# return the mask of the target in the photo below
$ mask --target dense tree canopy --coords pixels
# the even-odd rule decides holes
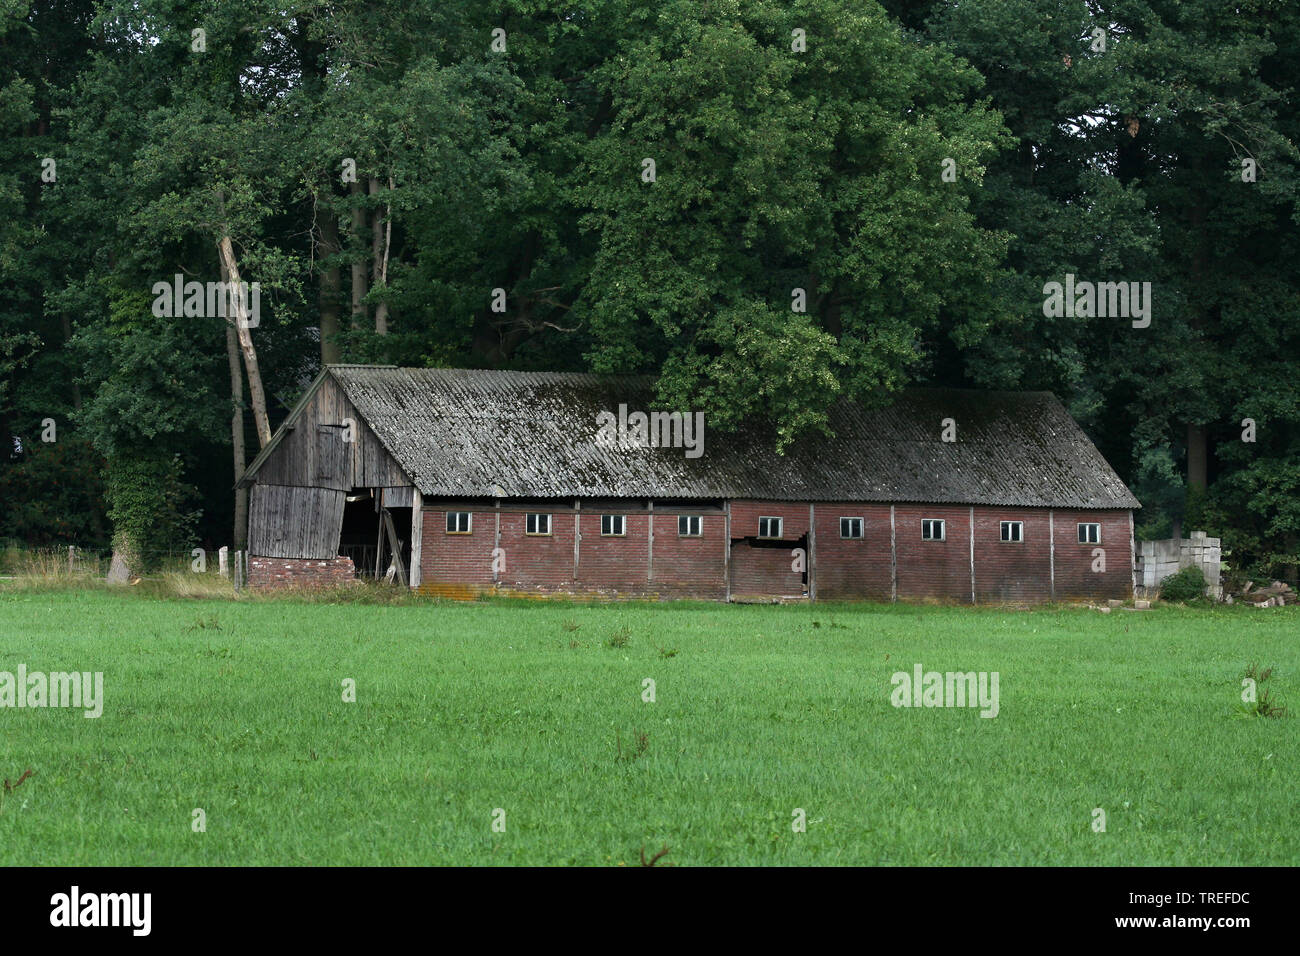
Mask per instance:
[[[839,396],[880,404],[909,382],[1052,390],[1063,399],[1146,505],[1138,523],[1156,537],[1192,524],[1226,536],[1236,564],[1293,577],[1300,559],[1300,314],[1297,166],[1300,9],[1283,0],[992,0],[709,0],[506,0],[501,4],[393,1],[8,0],[0,14],[0,376],[0,538],[133,548],[231,541],[244,506],[230,487],[322,360],[653,374],[665,405],[705,410],[711,428],[768,419],[782,451],[826,426],[826,410]],[[1066,279],[1152,283],[1150,325],[1104,315],[1047,314],[1044,286]],[[258,282],[260,311],[255,325],[156,309],[156,284],[182,280]]]

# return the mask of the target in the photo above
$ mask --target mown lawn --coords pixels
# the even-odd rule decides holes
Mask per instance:
[[[163,599],[102,591],[0,592],[0,669],[103,671],[106,708],[98,720],[74,710],[0,710],[0,778],[35,774],[0,800],[0,862],[7,864],[639,864],[639,850],[670,849],[660,864],[1294,864],[1300,861],[1300,734],[1300,615],[1295,609],[1007,610],[864,605],[799,607],[497,603],[397,605]],[[891,674],[920,662],[926,670],[998,671],[1001,713],[986,720],[974,709],[903,709],[890,706]],[[1276,669],[1264,686],[1293,713],[1280,719],[1233,717],[1250,662]],[[807,832],[791,832],[794,809],[806,811]],[[1106,812],[1106,833],[1092,832],[1094,807]],[[206,833],[191,829],[195,807],[206,813]],[[642,701],[644,678],[655,680],[655,703]],[[356,703],[341,700],[348,678],[356,681]],[[505,833],[491,829],[496,808],[505,810]]]

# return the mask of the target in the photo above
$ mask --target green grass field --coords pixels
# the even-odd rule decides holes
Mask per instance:
[[[1300,734],[1300,615],[1295,609],[1009,610],[889,606],[599,605],[497,602],[391,605],[168,599],[100,590],[0,591],[0,671],[103,671],[105,706],[98,720],[73,709],[0,709],[0,778],[34,775],[0,798],[0,861],[7,865],[532,864],[639,865],[639,852],[670,848],[659,864],[1294,864],[1300,861]],[[985,720],[974,709],[895,709],[890,677],[919,663],[927,670],[996,671],[1000,676],[1000,714]],[[1238,716],[1242,676],[1249,662],[1276,669],[1263,686],[1292,713],[1277,719]],[[807,832],[792,832],[794,809],[806,811]],[[1106,812],[1106,833],[1093,832],[1094,807]],[[206,833],[191,828],[195,807],[206,812]],[[644,678],[655,680],[656,702],[642,701]],[[356,703],[341,699],[348,678],[356,681]],[[505,832],[491,829],[496,808],[505,810]]]

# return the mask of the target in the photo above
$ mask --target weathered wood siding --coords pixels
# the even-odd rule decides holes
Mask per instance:
[[[306,405],[292,430],[287,433],[257,472],[256,481],[260,484],[328,488],[347,491],[355,487],[385,487],[410,486],[409,480],[397,462],[391,457],[335,382],[327,378]],[[346,422],[350,418],[354,424],[354,442],[345,441]]]
[[[338,489],[273,485],[258,482],[251,488],[249,553],[262,557],[310,559],[334,559],[338,551],[346,492]]]
[[[415,489],[412,485],[402,487],[384,487],[383,492],[382,503],[385,508],[404,508],[413,506]]]

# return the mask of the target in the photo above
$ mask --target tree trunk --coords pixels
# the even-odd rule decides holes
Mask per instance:
[[[321,361],[323,365],[340,363],[341,359],[341,349],[337,337],[341,330],[340,312],[341,298],[341,274],[338,264],[335,262],[321,271],[319,294],[319,317]],[[337,256],[341,251],[337,218],[334,211],[323,207],[320,211],[320,253],[322,257]]]
[[[228,322],[226,332],[227,356],[230,375],[232,414],[231,419],[234,481],[237,485],[242,478],[246,467],[243,410],[243,389],[238,338],[233,325]],[[246,547],[248,520],[248,488],[237,487],[235,493],[233,539],[233,550],[238,551]]]
[[[132,539],[125,530],[116,530],[112,538],[112,555],[109,570],[106,577],[108,582],[121,584],[129,582],[139,571],[141,564],[141,556],[138,542]]]
[[[377,200],[380,192],[380,184],[378,178],[372,176],[369,181],[369,194],[377,201],[372,218],[372,265],[373,287],[379,290],[381,296],[386,294],[385,286],[391,234],[391,207],[386,208],[386,214],[382,222],[378,212]],[[388,331],[388,302],[382,298],[376,305],[375,316],[375,330],[378,335],[386,335]]]
[[[355,181],[350,183],[349,187],[354,203],[351,213],[351,242],[355,245],[352,251],[351,274],[352,283],[351,299],[352,325],[354,329],[363,328],[367,323],[367,308],[364,301],[368,291],[366,257],[359,246],[364,240],[366,229],[366,211],[360,200],[363,194],[361,184]]]
[[[223,270],[232,289],[231,303],[235,314],[235,324],[247,374],[252,409],[261,447],[265,447],[271,438],[265,395],[256,353],[252,341],[247,312],[243,299],[238,290],[241,281],[230,237],[223,234],[218,242],[218,246]]]

